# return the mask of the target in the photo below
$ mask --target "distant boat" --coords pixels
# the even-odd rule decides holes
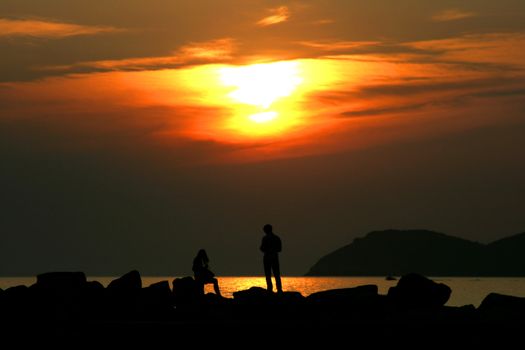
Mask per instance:
[[[387,275],[385,278],[386,280],[393,281],[398,279],[396,278],[395,277],[391,275]]]

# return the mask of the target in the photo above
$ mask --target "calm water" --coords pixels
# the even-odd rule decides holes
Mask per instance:
[[[477,307],[486,295],[492,292],[516,296],[525,297],[525,278],[461,277],[436,277],[432,280],[446,284],[453,290],[447,306],[458,306],[472,304]],[[283,290],[288,291],[298,291],[305,296],[322,290],[353,287],[368,284],[374,284],[378,286],[380,294],[386,294],[389,287],[397,285],[397,281],[388,281],[381,277],[283,277]],[[239,290],[247,289],[253,286],[265,287],[265,278],[260,276],[250,277],[243,276],[239,277],[219,277],[219,282],[222,294],[226,297],[232,297],[232,293]],[[21,285],[30,285],[36,282],[36,277],[0,277],[0,288],[5,289],[12,286]],[[143,287],[164,280],[172,281],[174,277],[143,277]],[[88,277],[88,280],[97,280],[105,286],[116,277]],[[206,292],[214,292],[211,284],[206,286]]]

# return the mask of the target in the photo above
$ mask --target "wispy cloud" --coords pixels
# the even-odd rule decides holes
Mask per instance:
[[[300,41],[299,44],[306,47],[317,49],[321,51],[341,51],[352,50],[358,48],[367,47],[381,44],[381,42],[375,41]]]
[[[86,35],[91,35],[122,31],[122,29],[108,26],[91,26],[60,22],[42,19],[12,19],[0,18],[0,38],[5,37],[24,37],[24,36],[50,39],[57,38],[57,39],[66,37]]]
[[[447,9],[449,10],[444,10],[439,12],[432,16],[432,20],[436,22],[443,22],[454,21],[463,19],[477,16],[477,13],[473,12],[465,11],[457,9]]]
[[[525,33],[516,32],[518,33],[502,33],[472,34],[459,37],[444,39],[431,40],[409,43],[405,46],[424,51],[433,56],[435,60],[443,61],[454,63],[483,64],[484,70],[490,67],[504,69],[514,69],[525,70],[525,51],[515,49],[523,46],[525,42]]]
[[[288,20],[290,16],[290,11],[288,7],[286,6],[280,6],[280,7],[269,9],[270,15],[259,20],[256,24],[263,27],[269,26],[284,22]]]
[[[232,38],[222,38],[214,40],[189,44],[184,46],[178,51],[177,55],[184,59],[191,59],[220,60],[231,59],[233,50],[234,52],[235,43]]]
[[[327,25],[332,24],[336,22],[334,19],[330,19],[326,18],[328,19],[320,19],[312,22],[312,24],[317,25]]]
[[[103,60],[79,62],[69,65],[51,66],[41,67],[42,70],[67,71],[73,72],[86,71],[112,71],[121,70],[125,71],[142,70],[152,70],[170,68],[176,68],[185,65],[203,62],[222,62],[232,60],[232,54],[235,48],[235,43],[233,39],[229,38],[223,38],[204,42],[191,43],[180,48],[171,55],[154,57],[127,58],[115,60]]]

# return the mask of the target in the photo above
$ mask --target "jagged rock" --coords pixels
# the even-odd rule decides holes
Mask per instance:
[[[111,291],[128,292],[137,291],[142,288],[142,283],[140,273],[136,270],[132,270],[121,277],[110,282],[106,289]]]
[[[169,285],[169,282],[166,280],[152,284],[146,288],[143,288],[143,295],[156,304],[165,305],[172,304],[173,299],[173,295]]]
[[[107,316],[113,320],[136,320],[140,318],[141,307],[140,298],[142,287],[142,283],[140,275],[138,271],[134,270],[127,273],[121,277],[110,282],[105,291],[104,302],[106,306]]]
[[[104,287],[101,282],[95,281],[87,281],[85,285],[85,288],[89,290],[96,291],[103,290],[104,288]]]
[[[140,297],[138,301],[138,312],[145,317],[155,319],[164,319],[169,316],[173,309],[174,304],[173,299],[173,295],[168,281],[162,281],[153,284],[141,290]]]
[[[402,307],[423,308],[443,307],[449,298],[452,290],[446,285],[442,283],[437,283],[421,275],[415,273],[411,273],[401,277],[396,286],[389,289],[388,294],[388,298],[394,303]]]

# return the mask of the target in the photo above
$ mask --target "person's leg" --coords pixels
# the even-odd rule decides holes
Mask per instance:
[[[267,289],[269,292],[273,291],[273,287],[271,278],[272,270],[272,260],[265,256],[263,259],[264,270],[266,279]]]
[[[205,283],[201,280],[196,280],[196,285],[198,292],[200,295],[204,295],[204,285]]]
[[[273,262],[272,267],[276,282],[277,292],[282,292],[282,286],[280,272],[280,267],[278,258],[275,258]]]
[[[213,282],[214,288],[215,293],[219,296],[221,296],[221,295],[218,282],[217,278],[213,278]]]

